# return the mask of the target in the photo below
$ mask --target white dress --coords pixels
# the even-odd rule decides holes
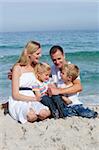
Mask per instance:
[[[32,102],[18,101],[12,98],[12,97],[13,96],[9,97],[9,112],[12,117],[16,120],[21,122],[22,123],[28,122],[27,121],[27,113],[28,113],[30,108],[31,108],[36,112],[34,113],[38,115],[41,110],[44,109],[48,110],[50,109],[46,106],[45,106],[41,103],[36,101]],[[32,72],[26,72],[28,73],[23,73],[20,78],[19,85],[19,87],[27,87],[32,88],[34,82],[37,80],[35,76]],[[35,98],[34,92],[33,94],[32,90],[20,90],[19,92],[24,95],[29,96],[34,96]]]

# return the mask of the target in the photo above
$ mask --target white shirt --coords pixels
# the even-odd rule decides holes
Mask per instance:
[[[51,69],[53,82],[55,83],[58,88],[68,88],[62,79],[61,76],[60,70],[54,65],[53,65]],[[72,102],[72,104],[67,105],[69,106],[81,104],[83,103],[79,101],[78,97],[79,93],[74,93],[76,94],[69,94],[64,96],[67,96]],[[80,76],[79,76],[76,78],[80,80]],[[71,62],[68,62],[69,65]]]

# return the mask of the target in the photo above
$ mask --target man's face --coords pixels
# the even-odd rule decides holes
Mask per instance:
[[[61,51],[57,50],[56,53],[52,54],[51,57],[51,58],[53,62],[57,68],[61,69],[65,61],[64,54],[61,53]]]

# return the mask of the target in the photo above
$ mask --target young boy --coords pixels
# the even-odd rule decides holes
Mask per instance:
[[[88,108],[84,108],[82,102],[79,101],[78,97],[78,93],[74,94],[64,95],[62,97],[63,100],[67,106],[65,106],[64,110],[64,114],[65,118],[67,116],[72,116],[77,115],[75,116],[80,116],[88,118],[93,118],[97,117],[98,113]],[[73,86],[73,82],[79,75],[79,71],[80,73],[78,66],[77,66],[73,64],[67,64],[69,65],[65,65],[61,70],[61,76],[64,82],[63,88],[66,88],[64,87],[68,88],[72,86]]]
[[[59,105],[57,108],[57,104],[55,104],[56,99],[59,99],[56,101],[60,101],[60,103],[63,103],[61,99],[57,96],[54,96],[50,97],[47,92],[48,88],[48,85],[51,84],[51,86],[54,86],[50,77],[51,70],[50,66],[46,63],[38,63],[35,67],[34,69],[37,80],[35,84],[32,87],[32,89],[38,99],[40,99],[40,102],[47,106],[48,106],[51,111],[53,117],[56,118],[63,117],[63,113],[62,113]]]

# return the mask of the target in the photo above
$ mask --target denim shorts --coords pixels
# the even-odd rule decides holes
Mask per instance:
[[[89,118],[96,118],[98,114],[98,113],[93,110],[89,109],[88,107],[86,108],[81,104],[79,105],[69,106],[68,108],[67,104],[64,108],[64,117],[70,116],[68,117],[73,116],[79,116]]]

